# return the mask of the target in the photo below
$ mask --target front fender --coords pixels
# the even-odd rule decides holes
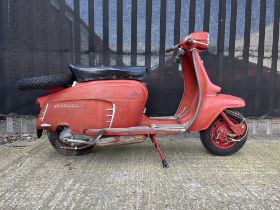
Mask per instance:
[[[207,129],[211,124],[218,116],[224,109],[233,108],[237,108],[244,107],[246,102],[242,99],[234,96],[222,94],[217,94],[219,95],[210,95],[206,96],[198,114],[197,118],[188,130],[189,131],[198,131]]]

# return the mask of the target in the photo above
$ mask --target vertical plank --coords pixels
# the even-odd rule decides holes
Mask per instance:
[[[59,34],[59,40],[60,60],[60,70],[63,70],[65,65],[65,54],[64,56],[65,48],[65,30],[66,32],[65,23],[65,6],[66,8],[65,1],[63,0],[59,0],[59,25],[60,29]]]
[[[243,52],[242,71],[242,77],[241,88],[244,89],[247,87],[246,85],[248,78],[248,74],[249,58],[250,40],[251,18],[252,0],[246,0],[245,11],[245,20],[244,35]],[[244,112],[246,112],[249,110],[246,105]],[[241,93],[246,97],[246,93],[242,92]]]
[[[13,118],[11,117],[7,117],[6,120],[6,131],[9,135],[10,134],[14,132],[13,122]]]
[[[21,116],[20,121],[21,135],[28,133],[27,132],[27,122],[25,118],[23,116],[22,118]]]
[[[251,20],[251,16],[252,0],[246,0],[245,17],[245,21],[244,36],[243,53],[242,72],[243,72],[242,79],[243,79],[242,83],[243,85],[246,84],[248,77],[248,68],[249,56],[250,40],[250,36]]]
[[[95,46],[94,25],[94,0],[88,0],[88,13],[89,31],[89,38],[88,42],[89,44],[88,48],[89,54],[89,64],[91,65],[95,65],[95,54],[94,56],[95,50]]]
[[[231,10],[230,27],[229,44],[229,58],[228,67],[229,81],[227,81],[227,83],[229,86],[230,89],[232,84],[233,78],[233,69],[235,53],[235,47],[236,33],[236,29],[237,11],[237,1],[235,0],[231,0]]]
[[[276,0],[275,1],[274,10],[274,14],[273,33],[272,54],[271,70],[270,79],[271,83],[270,81],[269,101],[269,108],[270,112],[273,112],[275,104],[276,94],[275,96],[276,88],[277,68],[278,57],[279,35],[279,25],[280,17],[279,19],[280,13],[280,1]]]
[[[174,27],[174,40],[173,44],[175,45],[179,43],[180,39],[180,32],[181,16],[181,0],[178,0],[174,2],[175,4],[175,10]],[[176,72],[178,72],[178,64],[174,63],[173,62],[173,67]],[[176,52],[174,52],[173,54],[175,57]]]
[[[80,1],[78,0],[74,0],[74,39],[75,61],[76,64],[80,64],[81,62],[81,43],[80,26]]]
[[[1,19],[0,24],[0,50],[3,50],[4,48],[4,36],[5,38],[4,33],[6,32],[2,31],[5,29],[3,29],[4,25],[4,21],[2,20],[4,20],[5,10],[4,3],[5,3],[4,1],[0,1],[0,21]],[[1,63],[1,59],[0,61]]]
[[[122,65],[123,59],[123,0],[119,0],[117,4],[117,65]]]
[[[32,50],[32,70],[30,70],[34,73],[35,73],[34,71],[36,68],[36,57],[35,54],[36,56],[35,48],[36,50],[37,33],[37,27],[36,23],[37,17],[36,18],[37,14],[37,10],[36,6],[37,6],[36,4],[37,0],[32,0],[32,24],[31,28],[32,26],[31,32],[32,30],[32,48],[31,46]]]
[[[255,119],[253,119],[253,123],[252,128],[253,126],[252,131],[252,135],[257,135],[258,133],[258,121]]]
[[[131,0],[132,5],[131,14],[131,65],[134,66],[136,65],[137,57],[137,0]]]
[[[0,62],[2,70],[0,72],[1,77],[0,79],[3,86],[3,87],[0,92],[1,99],[3,100],[3,103],[1,107],[1,111],[4,113],[7,113],[9,109],[9,98],[10,100],[9,92],[7,87],[8,75],[8,71],[9,67],[8,64],[9,54],[10,54],[8,49],[10,44],[9,27],[8,15],[9,13],[8,0],[1,0],[0,3],[1,7],[0,14],[1,19],[0,23],[1,29],[0,35],[1,35],[0,43],[1,41],[2,54]]]
[[[210,15],[211,4],[211,0],[205,0],[204,3],[204,11],[203,26],[203,31],[208,32],[209,32]]]
[[[161,91],[156,94],[158,94],[158,98],[159,104],[163,105],[164,104],[165,96],[165,87],[166,89],[165,82],[165,51],[166,31],[166,7],[167,3],[166,0],[161,0],[160,3],[160,29],[159,56],[159,87]],[[162,106],[161,109],[163,110],[166,109]]]
[[[191,33],[194,32],[195,26],[195,18],[196,4],[196,0],[190,0],[189,15],[189,32],[187,33]]]
[[[104,65],[108,65],[110,60],[109,49],[109,4],[108,0],[103,0],[103,63]]]
[[[219,10],[218,25],[218,29],[217,44],[218,62],[218,80],[220,84],[222,83],[223,79],[223,75],[224,57],[224,49],[225,31],[225,27],[226,9],[226,1],[222,0],[219,0]]]
[[[22,6],[23,1],[19,1],[18,3],[17,1],[16,8],[16,13],[17,19],[16,17],[17,22],[17,26],[16,30],[17,36],[17,48],[21,50],[22,50],[23,46],[22,45],[22,22],[23,24],[22,15],[22,11],[23,13],[22,9],[23,5]],[[20,55],[18,59],[21,59],[21,57]],[[21,63],[20,61],[19,63]]]
[[[261,113],[261,109],[260,111],[261,105],[261,94],[263,89],[262,82],[263,67],[264,51],[265,33],[265,29],[266,9],[266,0],[261,0],[260,3],[260,10],[259,29],[259,36],[258,51],[257,66],[256,85],[257,89],[255,97],[254,106],[254,112],[257,113]]]
[[[150,68],[151,66],[151,35],[152,17],[152,0],[146,0],[146,20],[145,37],[145,65]]]
[[[22,6],[23,8],[23,1],[18,1],[16,5],[17,21],[17,26],[16,30],[17,36],[17,42],[18,54],[17,52],[18,57],[17,59],[18,63],[19,69],[18,68],[17,78],[21,79],[23,77],[24,73],[23,71],[25,70],[23,63],[23,57],[24,53],[23,46],[23,39],[22,35],[23,27],[23,19],[22,15],[23,11]],[[23,106],[25,103],[25,97],[20,96],[17,101],[21,112],[25,110],[25,106]]]
[[[45,14],[46,24],[45,28],[46,26],[47,39],[45,40],[46,48],[46,56],[45,60],[46,58],[47,67],[47,71],[49,74],[51,70],[50,69],[50,39],[51,33],[50,35],[51,31],[50,18],[50,2],[49,0],[45,0],[44,3],[44,8]]]
[[[163,75],[163,68],[165,61],[165,49],[166,31],[166,0],[161,0],[160,7],[160,40],[159,55],[159,59],[160,75]]]
[[[266,135],[272,135],[272,120],[271,119],[267,119],[266,126]]]
[[[9,42],[8,29],[8,15],[9,11],[8,4],[8,0],[1,0],[0,3],[0,50],[3,50],[3,54],[5,49],[6,50],[8,47]],[[3,73],[3,71],[0,71],[0,73]],[[3,60],[2,61],[3,63]]]
[[[181,11],[182,1],[180,0],[178,0],[174,2],[175,4],[175,9],[174,28],[174,37],[173,44],[175,45],[179,43],[180,39],[181,29],[180,31],[181,17]],[[176,81],[180,81],[182,76],[178,70],[179,70],[179,64],[173,62],[173,63],[172,67],[174,71],[173,76],[176,80]],[[179,82],[177,82],[177,84],[173,91],[174,91],[173,96],[175,100],[181,98],[182,98],[182,93],[181,86]],[[173,58],[175,57],[176,53],[174,50],[173,54]]]
[[[178,44],[178,43],[180,40],[180,31],[181,15],[181,0],[178,0],[174,2],[175,4],[175,10],[174,27],[174,45]]]
[[[6,51],[6,56],[8,52],[9,56],[4,59],[7,61],[5,61],[8,67],[6,70],[7,71],[6,76],[6,82],[7,92],[5,93],[7,102],[7,110],[9,113],[12,112],[17,105],[17,102],[19,102],[17,93],[16,92],[15,86],[10,84],[14,83],[17,78],[21,73],[22,69],[18,67],[21,65],[21,57],[19,49],[21,47],[20,44],[20,40],[21,34],[19,30],[21,29],[21,22],[20,18],[21,12],[16,2],[8,2],[8,6],[7,10],[9,10],[8,15],[9,32],[8,32],[11,37],[9,41],[10,46]],[[34,31],[32,38],[32,51],[34,51],[34,44],[35,40],[34,38],[36,35],[36,31]],[[34,60],[34,53],[32,53],[32,57]],[[33,24],[34,26],[34,20],[33,22],[32,26]],[[34,15],[34,12],[31,13]],[[33,62],[33,66],[34,68],[34,64]]]

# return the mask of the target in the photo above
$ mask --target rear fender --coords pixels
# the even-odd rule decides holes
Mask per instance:
[[[206,96],[196,119],[192,125],[188,130],[189,131],[198,131],[207,129],[218,116],[224,109],[233,108],[237,108],[244,107],[246,102],[242,99],[234,96],[221,94],[217,94],[219,95],[210,95]]]

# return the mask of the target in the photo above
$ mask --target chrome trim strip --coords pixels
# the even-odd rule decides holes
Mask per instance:
[[[48,107],[48,102],[45,109],[46,110],[44,110],[42,118],[41,119],[40,117],[41,121],[43,121],[47,111]]]
[[[183,74],[181,75],[183,75],[184,87],[183,93],[178,107],[174,115],[175,116],[178,111],[180,107],[183,102],[183,101],[185,94],[186,89],[185,84],[185,78],[186,80],[185,75],[183,70],[183,66],[181,61],[181,65]]]
[[[72,87],[76,86],[77,82],[75,80],[72,85]]]
[[[108,111],[112,111],[112,114],[111,115],[107,115],[107,117],[111,117],[111,120],[106,122],[110,123],[109,126],[110,129],[113,123],[116,111],[116,107],[114,103],[113,102],[113,107],[110,109],[105,109]]]
[[[161,117],[148,117],[151,119],[178,119],[174,116],[163,116]]]
[[[39,126],[43,127],[51,127],[53,125],[50,124],[44,123]]]
[[[180,113],[176,115],[173,116],[176,116],[177,120],[178,119],[184,115],[186,111],[187,112],[188,111],[187,107],[184,107],[181,113]]]
[[[166,127],[161,127],[153,128],[146,126],[140,126],[136,127],[120,128],[110,128],[104,129],[105,131],[110,132],[119,132],[136,131],[146,131],[144,130],[153,131],[172,131],[185,132],[186,129],[183,127],[178,128]],[[98,129],[87,129],[84,131],[91,132],[97,132],[100,130]]]
[[[203,45],[208,46],[208,43],[204,43],[196,40],[193,40],[193,43],[198,44],[199,44]]]
[[[152,128],[160,128],[175,129],[184,129],[185,127],[181,125],[183,124],[152,124],[152,126],[151,124]]]
[[[186,126],[186,129],[188,129],[194,122],[197,117],[198,113],[199,112],[202,100],[202,92],[200,83],[200,79],[198,73],[197,67],[194,56],[194,49],[191,50],[193,61],[193,62],[195,73],[197,80],[198,87],[199,91],[199,95],[197,107],[194,115],[191,120],[182,124]]]
[[[113,131],[118,132],[123,131],[138,130],[147,130],[151,128],[147,126],[139,126],[137,127],[121,128],[108,128],[104,130],[107,131]],[[100,130],[98,129],[86,129],[86,131],[91,132],[95,132]]]

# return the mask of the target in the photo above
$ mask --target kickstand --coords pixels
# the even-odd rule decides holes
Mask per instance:
[[[160,147],[160,146],[157,140],[156,139],[155,135],[151,135],[153,134],[149,135],[150,138],[152,142],[152,144],[153,142],[160,156],[163,166],[163,168],[168,168],[169,166],[166,160],[165,159],[164,155],[161,150]]]

